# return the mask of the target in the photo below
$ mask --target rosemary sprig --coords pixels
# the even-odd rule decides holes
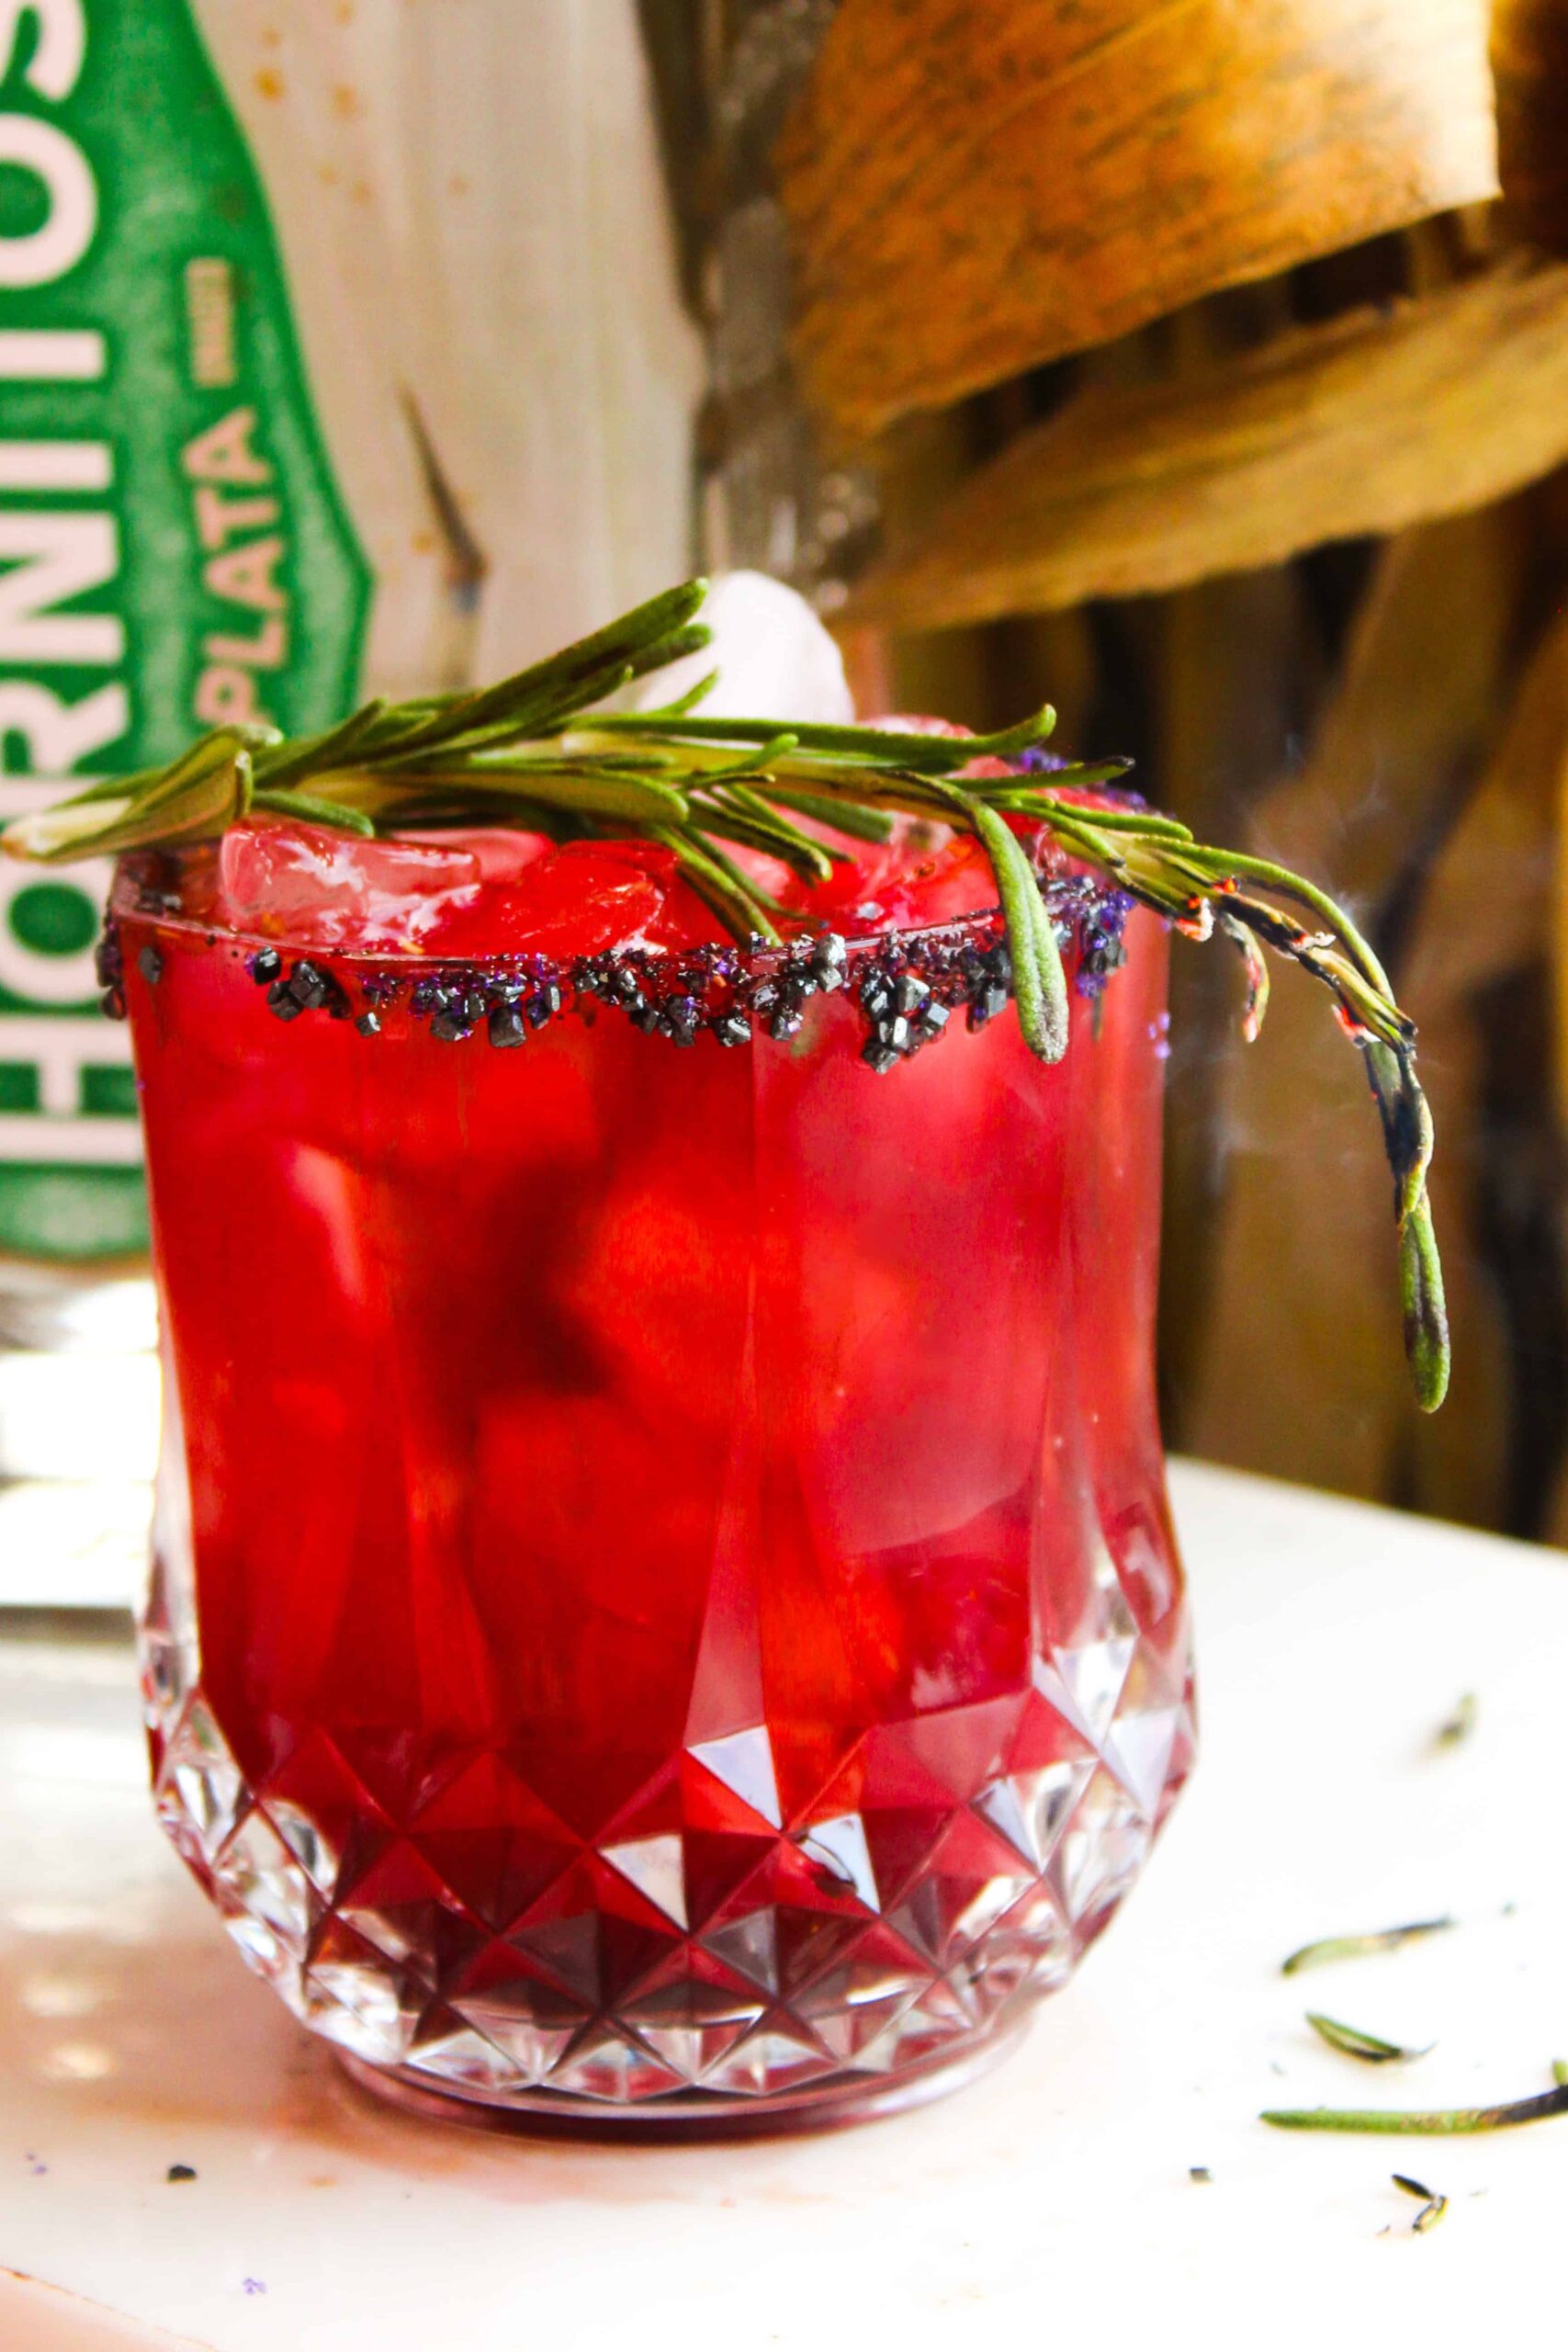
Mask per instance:
[[[1395,1950],[1413,1940],[1453,1928],[1457,1922],[1450,1916],[1380,1930],[1318,1939],[1294,1951],[1280,1964],[1280,1973],[1290,1975],[1342,1960]]]
[[[1318,2012],[1308,2011],[1305,2019],[1324,2041],[1341,2053],[1367,2064],[1379,2064],[1412,2062],[1429,2054],[1434,2043],[1416,2048],[1401,2045]]]
[[[1324,2108],[1264,2111],[1259,2120],[1280,2129],[1421,2136],[1461,2136],[1520,2126],[1568,2112],[1568,2086],[1558,2086],[1551,2090],[1501,2105],[1436,2110],[1341,2110]]]
[[[479,692],[369,704],[334,727],[290,742],[267,727],[220,729],[164,769],[95,782],[52,808],[13,820],[0,844],[15,856],[51,863],[218,836],[254,808],[367,836],[411,826],[513,823],[558,838],[637,835],[669,846],[686,879],[735,935],[776,944],[787,913],[728,852],[762,850],[808,883],[822,878],[845,850],[803,829],[800,818],[846,839],[885,840],[895,813],[945,824],[981,841],[996,875],[1022,1033],[1040,1059],[1056,1062],[1067,1049],[1068,1001],[1060,948],[1041,892],[1038,843],[1048,842],[1197,938],[1220,929],[1246,958],[1248,1037],[1256,1035],[1267,1000],[1266,946],[1300,965],[1328,989],[1364,1060],[1393,1170],[1406,1347],[1419,1403],[1433,1410],[1447,1389],[1449,1344],[1441,1276],[1426,1191],[1432,1122],[1414,1068],[1414,1030],[1374,954],[1348,915],[1312,883],[1267,860],[1200,844],[1178,820],[1086,797],[1126,772],[1125,761],[1062,766],[1038,776],[1026,762],[1055,723],[1050,707],[991,736],[964,737],[699,715],[711,679],[657,711],[632,713],[603,707],[623,686],[708,642],[698,618],[705,582],[676,586],[551,658]],[[975,774],[974,763],[1005,763],[1003,773]]]

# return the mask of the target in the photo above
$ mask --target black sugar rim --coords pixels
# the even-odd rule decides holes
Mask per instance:
[[[1011,958],[999,906],[942,922],[852,936],[821,925],[784,943],[709,943],[685,947],[625,947],[565,960],[530,953],[475,959],[304,946],[196,920],[181,910],[176,897],[121,871],[98,953],[104,1011],[114,1018],[125,1015],[121,919],[238,952],[275,1016],[287,1024],[310,1012],[350,1023],[367,1038],[381,1035],[385,1012],[400,1004],[440,1043],[457,1045],[482,1035],[494,1048],[516,1048],[555,1017],[593,1014],[601,1005],[623,1012],[635,1028],[685,1047],[706,1033],[726,1047],[751,1043],[760,1033],[784,1043],[799,1034],[812,996],[844,993],[858,1003],[865,1030],[860,1057],[874,1071],[886,1072],[939,1036],[960,1010],[971,1033],[986,1027],[1014,996]],[[1075,951],[1073,978],[1078,995],[1093,1003],[1126,956],[1122,933],[1134,900],[1090,874],[1040,876],[1040,890],[1063,949]],[[149,987],[162,978],[163,958],[150,943],[137,959]],[[127,884],[138,893],[133,905],[120,903]],[[359,1004],[344,980],[357,983]]]

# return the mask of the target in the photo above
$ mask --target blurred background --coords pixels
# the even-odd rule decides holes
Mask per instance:
[[[1440,1140],[1434,1193],[1449,1270],[1458,1369],[1449,1408],[1427,1423],[1406,1402],[1379,1143],[1358,1073],[1306,982],[1282,974],[1258,1047],[1243,1047],[1231,960],[1175,944],[1161,1393],[1169,1443],[1224,1462],[1518,1533],[1568,1541],[1568,1315],[1558,999],[1568,945],[1558,853],[1568,741],[1568,10],[1556,0],[1203,0],[1178,8],[1122,0],[775,0],[686,9],[644,7],[666,107],[691,282],[705,289],[710,371],[699,445],[708,558],[775,568],[810,592],[842,636],[864,701],[997,725],[1049,698],[1073,752],[1134,753],[1144,791],[1206,835],[1308,868],[1357,912],[1416,1017]],[[706,81],[682,74],[707,26]]]
[[[51,742],[35,703],[6,701],[0,809],[75,774],[169,758],[197,726],[236,710],[323,725],[361,693],[457,684],[520,663],[691,568],[756,567],[800,588],[839,636],[863,709],[929,710],[994,726],[1048,698],[1072,753],[1132,752],[1143,790],[1205,834],[1306,868],[1353,908],[1416,1016],[1440,1137],[1434,1188],[1455,1325],[1455,1389],[1433,1423],[1407,1402],[1385,1174],[1362,1079],[1310,984],[1281,972],[1262,1044],[1243,1046],[1234,958],[1175,947],[1162,1389],[1169,1443],[1221,1461],[1525,1535],[1568,1542],[1568,1051],[1562,1045],[1568,907],[1559,853],[1568,747],[1568,5],[1534,0],[95,0],[76,47],[23,11],[3,63],[6,120],[39,124],[0,158],[0,429],[25,526],[44,529],[73,484],[16,456],[64,429],[113,443],[117,564],[74,609],[132,616],[116,674],[39,669],[27,640],[0,638],[0,691],[121,692],[120,725]],[[137,1571],[155,1404],[128,1074],[77,1033],[94,1002],[74,883],[17,883],[0,911],[0,1598],[122,1595]],[[78,153],[96,204],[68,233],[62,140]]]

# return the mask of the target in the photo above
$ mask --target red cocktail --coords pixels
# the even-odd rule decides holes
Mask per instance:
[[[992,873],[976,842],[906,832],[798,899],[784,949],[736,948],[657,845],[474,833],[369,843],[254,821],[198,850],[131,858],[116,894],[117,935],[143,1097],[169,1382],[155,1574],[143,1639],[154,1767],[164,1823],[247,1955],[303,2019],[388,2080],[519,2109],[644,2117],[863,2111],[970,2069],[1100,1932],[1145,1857],[1190,1755],[1187,1622],[1167,1513],[1152,1381],[1165,977],[1161,924],[1060,865],[1047,893],[1077,987],[1066,1060],[1042,1068],[1019,1035]]]

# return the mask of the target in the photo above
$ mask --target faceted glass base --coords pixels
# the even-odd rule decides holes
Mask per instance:
[[[439,2086],[411,2070],[370,2065],[340,2050],[339,2062],[355,2085],[407,2112],[508,2135],[657,2142],[743,2138],[784,2132],[831,2130],[902,2113],[932,2103],[984,2076],[1011,2055],[1026,2035],[1028,2013],[987,2030],[953,2052],[942,2052],[886,2079],[851,2073],[822,2077],[793,2091],[739,2100],[691,2090],[669,2094],[652,2105],[619,2107],[544,2090],[498,2098],[452,2084]]]
[[[1079,1643],[1055,1647],[1023,1690],[865,1733],[836,1781],[857,1799],[792,1824],[778,1815],[766,1725],[683,1752],[628,1817],[573,1844],[497,1755],[455,1758],[403,1820],[394,1819],[324,1733],[311,1734],[259,1786],[247,1783],[203,1688],[181,1580],[157,1573],[142,1632],[144,1679],[159,1816],[252,1967],[384,2098],[543,2127],[576,2116],[595,2129],[645,2121],[677,2133],[852,2121],[941,2095],[1002,2056],[1036,1999],[1061,1984],[1128,1889],[1189,1770],[1192,1733],[1184,1626],[1156,1647],[1138,1634],[1104,1555]]]

